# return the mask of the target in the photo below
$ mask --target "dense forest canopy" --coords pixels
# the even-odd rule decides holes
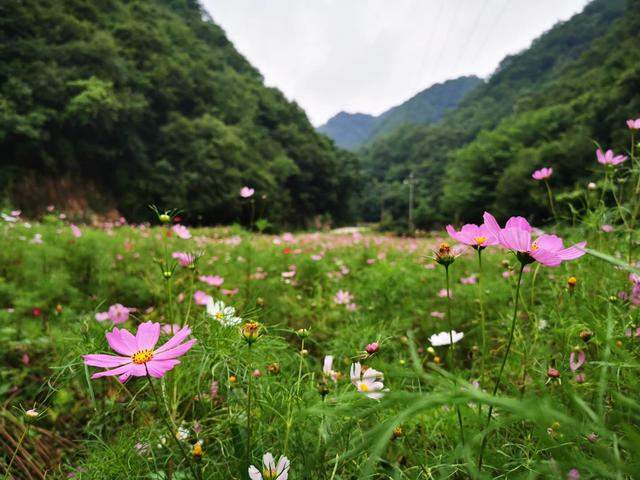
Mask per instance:
[[[145,207],[150,203],[187,209],[193,222],[225,223],[244,218],[238,192],[243,185],[254,187],[257,213],[281,224],[303,225],[316,215],[330,215],[336,222],[352,221],[351,197],[354,190],[357,164],[353,155],[335,148],[327,138],[316,133],[301,108],[285,99],[280,91],[264,86],[262,77],[237,51],[196,0],[4,0],[0,5],[0,184],[6,200],[32,214],[50,202],[100,210],[114,207],[131,219],[149,218]]]
[[[364,217],[372,221],[380,218],[381,205],[389,226],[405,225],[409,191],[402,181],[413,171],[418,179],[416,218],[418,227],[427,227],[452,220],[477,220],[485,208],[502,215],[515,212],[542,217],[548,214],[533,199],[544,194],[539,184],[531,181],[531,171],[542,166],[555,167],[551,185],[558,190],[574,188],[595,164],[594,140],[620,151],[629,147],[624,137],[624,121],[640,113],[640,2],[636,0],[596,0],[567,22],[561,23],[539,38],[523,53],[505,58],[488,82],[471,92],[456,109],[435,125],[402,127],[362,151],[363,168],[371,180],[363,204]]]

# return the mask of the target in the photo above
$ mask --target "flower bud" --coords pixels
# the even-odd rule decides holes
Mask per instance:
[[[253,322],[248,322],[244,324],[241,328],[241,333],[243,337],[249,345],[253,344],[258,339],[261,334],[261,326],[259,323],[251,321]]]
[[[203,451],[202,446],[200,441],[199,441],[194,444],[192,451],[192,455],[196,460],[200,460],[203,454]]]
[[[403,434],[401,427],[395,427],[393,431],[393,439],[396,439],[402,436]]]
[[[552,367],[549,367],[547,371],[547,374],[549,378],[559,378],[561,374],[560,375],[560,371]]]
[[[161,213],[163,214],[158,215],[158,218],[161,223],[166,224],[170,223],[171,222],[171,218],[169,214],[165,213]]]
[[[305,339],[309,337],[310,333],[307,329],[303,328],[301,328],[296,331],[296,332],[299,338],[300,337],[301,339]]]
[[[572,276],[568,278],[567,283],[568,287],[571,289],[572,289],[576,286],[577,282],[577,278]]]
[[[367,354],[372,355],[377,352],[379,351],[379,346],[378,342],[372,342],[365,347],[365,352],[366,350]]]
[[[451,247],[448,243],[444,242],[440,244],[438,249],[435,253],[435,261],[440,264],[446,267],[450,265],[456,260]]]
[[[30,409],[26,411],[25,412],[25,416],[26,416],[31,419],[34,419],[38,417],[39,416],[39,412],[34,409]]]
[[[252,373],[252,376],[256,378],[260,378],[262,375],[261,371],[259,369],[255,369]]]
[[[592,182],[589,182],[587,186],[588,190],[592,190],[592,191],[597,189],[597,187],[596,183]]]
[[[593,432],[588,435],[587,436],[588,441],[591,443],[595,443],[598,441],[599,437],[599,436],[597,433]]]
[[[267,371],[271,374],[279,374],[280,372],[280,367],[279,363],[272,363],[267,366]]]
[[[172,271],[168,270],[166,270],[162,272],[164,278],[168,280],[169,279],[172,277]]]
[[[582,340],[586,343],[593,337],[593,332],[592,332],[588,330],[582,330],[579,335]]]

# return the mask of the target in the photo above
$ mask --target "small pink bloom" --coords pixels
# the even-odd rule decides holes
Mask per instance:
[[[21,358],[21,362],[25,365],[29,365],[30,361],[30,358],[28,354],[26,353],[24,353]]]
[[[447,233],[458,242],[476,248],[482,248],[498,244],[498,240],[495,234],[491,232],[485,223],[479,226],[475,224],[467,224],[462,227],[459,232],[454,229],[452,225],[448,225],[446,228]]]
[[[353,303],[349,303],[346,305],[346,309],[349,311],[357,311],[358,308],[356,303],[352,302]]]
[[[195,259],[195,257],[191,254],[184,252],[179,251],[177,252],[173,252],[172,257],[177,260],[180,265],[180,266],[185,267],[185,268],[190,266],[194,263]]]
[[[253,196],[255,192],[255,190],[254,189],[247,186],[245,186],[241,188],[240,192],[240,196],[243,198],[249,198]]]
[[[296,271],[294,270],[290,270],[281,273],[282,278],[287,279],[292,278],[296,275]]]
[[[209,275],[204,275],[199,277],[199,280],[212,286],[219,287],[224,283],[224,278],[220,276],[216,275],[213,276]]]
[[[213,380],[211,383],[210,388],[210,395],[212,399],[217,397],[219,392],[219,384],[217,381]]]
[[[177,359],[186,353],[196,341],[195,339],[182,343],[192,332],[188,326],[184,327],[161,347],[155,348],[159,338],[161,328],[160,323],[146,322],[139,325],[137,332],[135,336],[127,330],[115,328],[105,335],[110,347],[120,355],[98,354],[83,355],[85,365],[107,368],[107,370],[93,374],[91,378],[94,379],[106,376],[118,376],[120,382],[124,382],[131,376],[141,377],[148,375],[159,379],[181,362]]]
[[[252,376],[256,378],[258,378],[262,376],[262,374],[260,370],[259,369],[255,369],[252,373]]]
[[[567,475],[567,480],[579,480],[580,478],[580,473],[578,469],[574,468],[570,470]]]
[[[584,383],[586,381],[586,377],[584,373],[580,373],[575,376],[575,381],[580,384]]]
[[[430,314],[431,316],[435,318],[442,319],[446,316],[445,315],[443,312],[436,311],[432,311]]]
[[[334,298],[334,302],[340,305],[346,304],[350,303],[353,299],[353,296],[347,291],[340,290],[335,294]]]
[[[560,371],[552,367],[549,367],[547,373],[548,377],[553,378],[559,378],[561,374],[560,375]]]
[[[49,212],[53,212],[55,208],[54,205],[48,205],[46,208],[47,211]]]
[[[365,347],[365,351],[370,355],[371,355],[379,351],[379,343],[377,342],[372,342]]]
[[[189,239],[192,237],[190,232],[189,231],[185,226],[178,224],[177,224],[172,227],[172,230],[179,238],[184,239]]]
[[[541,169],[534,171],[532,175],[532,178],[539,181],[541,180],[545,180],[551,177],[551,176],[553,172],[553,168],[549,168],[545,167]]]
[[[161,332],[165,334],[174,335],[178,333],[181,329],[182,328],[180,325],[176,324],[163,324],[161,330]]]
[[[79,238],[82,236],[82,232],[80,228],[74,224],[71,224],[70,227],[72,231],[72,233],[75,238]]]
[[[224,295],[228,296],[232,296],[236,295],[239,291],[239,288],[235,288],[233,289],[221,289],[221,293]]]
[[[107,319],[113,322],[113,324],[119,324],[123,323],[127,321],[130,313],[133,309],[124,306],[120,304],[114,304],[109,307],[108,311],[104,312],[100,312],[96,313],[95,318],[99,323]]]
[[[440,289],[437,294],[437,296],[441,298],[445,298],[449,295],[450,298],[453,298],[453,293],[451,292],[450,291],[448,295],[447,289]]]
[[[626,123],[629,129],[634,130],[640,130],[640,118],[636,118],[638,119],[630,119],[626,121]]]
[[[375,263],[376,261],[375,259],[371,258],[369,259],[367,259],[366,262],[368,265],[371,265]]]
[[[615,155],[612,150],[607,150],[604,154],[601,149],[597,149],[596,153],[598,162],[604,165],[610,165],[615,166],[622,163],[628,159],[628,156],[619,155]]]
[[[194,294],[194,300],[197,305],[199,305],[203,306],[207,305],[212,298],[211,296],[204,292],[199,290],[197,290]]]
[[[583,350],[577,352],[573,351],[571,352],[569,362],[571,371],[574,372],[578,370],[584,364],[586,360],[586,356]]]
[[[610,232],[614,231],[614,227],[608,224],[605,224],[601,226],[601,230],[606,233],[610,233]]]
[[[461,283],[467,285],[472,284],[476,284],[477,282],[477,277],[473,275],[472,275],[468,277],[462,277],[460,280]]]

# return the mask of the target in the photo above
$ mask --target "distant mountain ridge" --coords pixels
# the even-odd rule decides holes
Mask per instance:
[[[481,79],[475,76],[465,76],[436,84],[418,93],[401,104],[390,109],[377,116],[373,116],[368,114],[340,112],[323,125],[317,128],[317,131],[326,135],[333,139],[338,146],[349,150],[355,150],[402,125],[423,124],[429,124],[439,121],[445,112],[455,108],[469,91],[483,83]]]

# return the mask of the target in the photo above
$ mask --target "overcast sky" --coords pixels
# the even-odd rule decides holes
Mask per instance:
[[[525,49],[532,40],[561,20],[565,20],[581,10],[590,0],[202,0],[216,23],[222,26],[235,46],[264,76],[267,85],[277,87],[303,107],[316,127],[341,110],[378,114],[403,101],[432,84],[463,75],[475,74],[482,77],[488,76],[504,56]]]

